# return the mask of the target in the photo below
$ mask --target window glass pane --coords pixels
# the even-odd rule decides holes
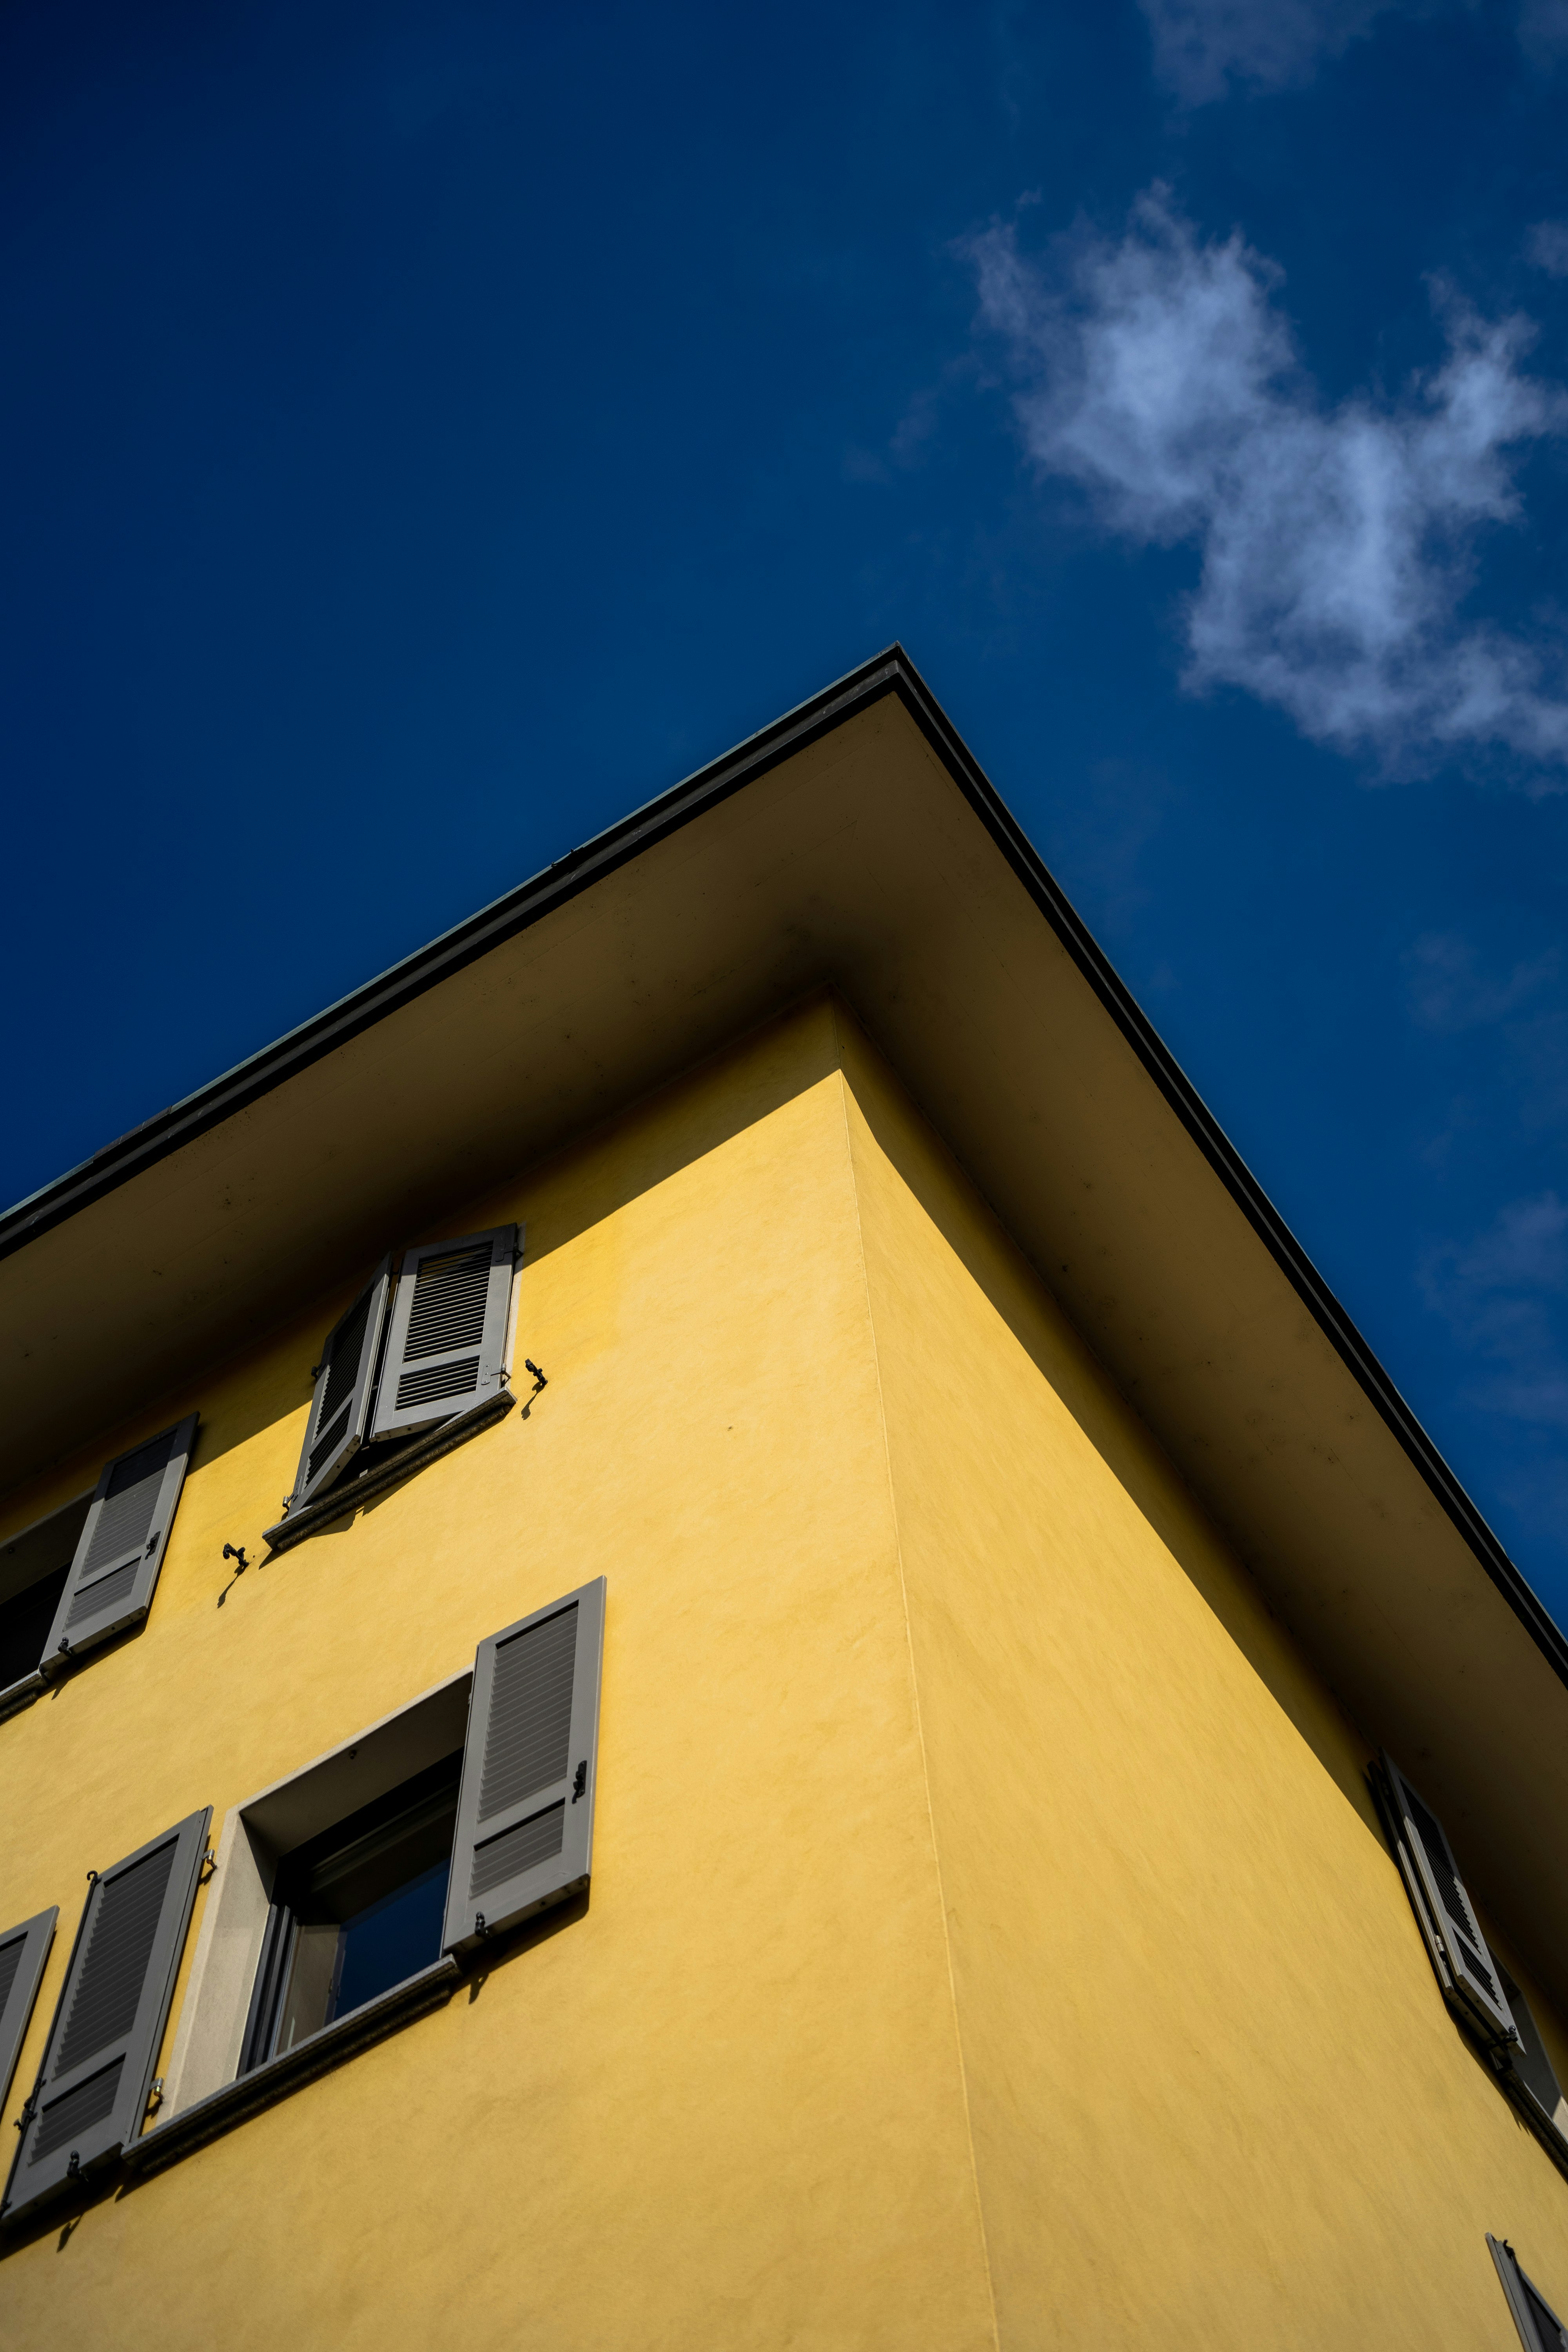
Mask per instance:
[[[462,1758],[460,1750],[339,1822],[283,1859],[273,1893],[290,1937],[275,2029],[258,2054],[278,2054],[439,1958]]]
[[[37,1670],[69,1570],[69,1559],[6,1602],[0,1603],[0,1691]]]
[[[281,2007],[275,2051],[285,2052],[331,2019],[341,1931],[334,1924],[299,1924],[296,1927],[289,1975]]]
[[[449,1855],[348,1921],[342,1932],[342,1951],[334,2014],[344,2014],[439,1958],[449,1864]]]

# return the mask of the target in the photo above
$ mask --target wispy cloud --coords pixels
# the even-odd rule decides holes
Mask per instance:
[[[1523,0],[1518,21],[1518,33],[1521,46],[1529,60],[1542,69],[1550,69],[1568,55],[1568,0]]]
[[[1552,1190],[1506,1205],[1488,1230],[1466,1243],[1446,1244],[1432,1253],[1421,1272],[1427,1302],[1447,1319],[1461,1341],[1494,1368],[1473,1395],[1476,1404],[1522,1422],[1568,1429],[1568,1360],[1560,1334],[1562,1303],[1568,1298],[1568,1204]]]
[[[1520,1010],[1559,973],[1562,960],[1555,948],[1519,962],[1504,976],[1487,972],[1470,942],[1458,933],[1427,933],[1417,939],[1403,957],[1413,1014],[1421,1026],[1451,1034],[1491,1025]]]
[[[1478,0],[1138,0],[1151,32],[1153,71],[1182,106],[1197,107],[1234,94],[1263,94],[1305,85],[1322,64],[1339,56],[1387,16],[1453,16],[1476,10]],[[1568,54],[1568,0],[1521,0],[1515,21],[1519,44],[1528,62],[1541,71],[1552,71]]]
[[[1339,54],[1394,5],[1395,0],[1138,0],[1151,30],[1155,74],[1184,104],[1196,106],[1224,97],[1232,87],[1267,92],[1305,83],[1323,59]]]
[[[1568,222],[1557,220],[1536,223],[1527,234],[1526,250],[1529,259],[1546,273],[1555,277],[1568,276]]]
[[[1529,445],[1568,429],[1568,394],[1521,368],[1533,330],[1521,316],[1487,321],[1442,289],[1436,297],[1448,350],[1443,363],[1393,400],[1363,396],[1325,407],[1302,372],[1289,328],[1275,299],[1281,273],[1239,237],[1203,242],[1158,186],[1138,200],[1125,236],[1112,240],[1084,234],[1060,241],[1048,263],[1025,257],[1009,226],[970,240],[984,327],[1001,341],[1015,385],[1015,414],[1037,471],[1080,484],[1103,527],[1134,543],[1195,546],[1201,570],[1184,613],[1190,689],[1233,684],[1284,709],[1310,738],[1348,750],[1373,749],[1392,765],[1455,747],[1500,746],[1549,767],[1568,762],[1568,713],[1561,660],[1463,611],[1485,530],[1521,519],[1516,465]]]

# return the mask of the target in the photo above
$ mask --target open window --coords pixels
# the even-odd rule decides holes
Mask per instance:
[[[92,1496],[85,1493],[65,1507],[16,1535],[0,1549],[0,1711],[8,1712],[44,1687],[38,1669],[69,1573]]]
[[[1402,1874],[1446,1997],[1466,2022],[1488,2045],[1515,2045],[1520,2038],[1500,1977],[1442,1824],[1394,1761],[1385,1752],[1379,1795]]]
[[[1506,2053],[1510,2089],[1536,2128],[1548,2134],[1561,2159],[1568,2162],[1568,2105],[1526,1997],[1505,1967],[1498,1961],[1498,1975],[1514,2022],[1517,2039]]]
[[[247,2074],[414,1976],[440,1958],[462,1760],[461,1746],[295,1847],[279,1864],[238,2068]]]
[[[139,2169],[153,2167],[280,2095],[340,2056],[450,1997],[463,1960],[531,1916],[586,1888],[590,1876],[605,1587],[597,1579],[481,1642],[472,1668],[238,1808],[224,1829],[213,1897],[205,1913],[175,2043],[164,2116],[127,2156]]]
[[[1488,2233],[1487,2242],[1525,2352],[1568,2352],[1568,2331],[1533,2281],[1524,2273],[1510,2244]]]
[[[140,1622],[148,1613],[159,1579],[195,1437],[198,1417],[193,1414],[105,1464],[94,1490],[12,1539],[0,1552],[0,1714],[8,1713],[37,1695],[47,1675]]]
[[[408,1450],[412,1442],[503,1398],[507,1381],[514,1276],[520,1257],[518,1226],[509,1225],[407,1250],[397,1269],[387,1255],[327,1336],[313,1374],[312,1402],[294,1486],[279,1528],[268,1530],[270,1542],[306,1509],[374,1467],[378,1450],[392,1445]]]

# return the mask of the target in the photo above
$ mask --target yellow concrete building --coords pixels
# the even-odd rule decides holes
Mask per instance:
[[[1568,2259],[1568,1649],[1108,967],[896,648],[308,1026],[109,1149],[0,1223],[1,2042],[10,2171],[0,2237],[0,2339],[14,2352],[549,2347],[559,2352],[1036,2352],[1036,2347],[1492,2347],[1555,2346]]]

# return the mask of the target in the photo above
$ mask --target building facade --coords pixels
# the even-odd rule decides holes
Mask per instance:
[[[0,2238],[0,2329],[16,2347],[749,2347],[1548,2346],[1568,2297],[1568,1653],[1038,866],[904,657],[894,651],[347,1003],[16,1210],[0,1231],[5,1367],[0,2031],[12,2162]]]

